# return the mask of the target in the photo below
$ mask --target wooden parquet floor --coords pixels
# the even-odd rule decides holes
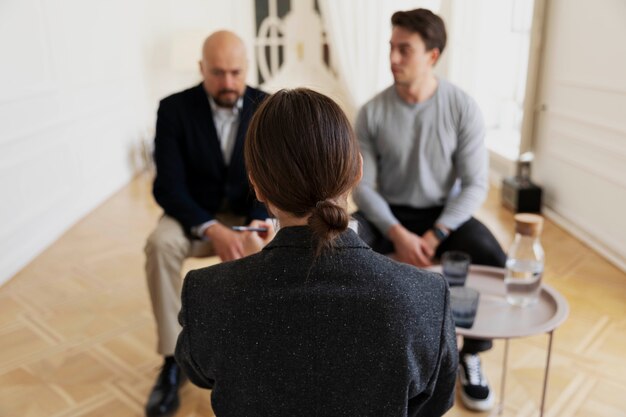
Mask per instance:
[[[155,332],[143,271],[143,246],[160,213],[150,194],[150,179],[140,176],[79,222],[0,289],[0,417],[142,416],[144,402],[158,372],[161,359],[155,352]],[[570,317],[555,334],[547,407],[547,416],[606,417],[626,415],[626,365],[626,275],[551,222],[547,222],[543,236],[547,257],[545,280],[561,292],[570,302]],[[547,335],[510,341],[505,416],[537,416],[547,344]],[[493,191],[478,215],[507,247],[512,237],[512,214],[500,208],[497,190]],[[209,393],[187,384],[182,391],[182,406],[177,416],[212,416]],[[504,342],[496,341],[494,349],[482,355],[485,370],[493,388],[498,393]],[[487,413],[470,413],[458,402],[446,416],[481,416]],[[203,266],[217,260],[213,258],[188,262],[186,269]]]

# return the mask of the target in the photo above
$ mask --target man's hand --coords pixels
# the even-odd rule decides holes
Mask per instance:
[[[244,248],[242,236],[238,233],[225,226],[220,223],[215,223],[206,229],[205,234],[212,242],[216,253],[222,261],[236,260],[244,256]]]
[[[432,229],[429,229],[427,232],[422,235],[422,239],[425,245],[429,246],[429,253],[430,253],[434,254],[430,256],[431,259],[434,255],[440,242],[439,241],[435,235]]]
[[[400,224],[396,224],[389,229],[388,236],[394,245],[395,251],[395,259],[399,261],[421,267],[431,266],[431,259],[434,255],[434,251],[425,239],[409,231]]]
[[[275,235],[275,231],[272,223],[258,220],[254,220],[248,225],[252,227],[263,227],[267,228],[267,232],[260,232],[248,231],[242,232],[244,256],[247,256],[258,252],[273,239]]]

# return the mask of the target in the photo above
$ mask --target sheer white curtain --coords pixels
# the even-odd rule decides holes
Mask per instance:
[[[458,85],[476,99],[484,116],[487,127],[486,143],[489,148],[501,155],[513,160],[518,157],[529,61],[531,27],[533,14],[534,0],[451,0],[451,16],[447,23],[449,35],[449,80]]]
[[[342,84],[346,87],[350,109],[345,109],[349,116],[354,116],[359,107],[375,94],[392,83],[392,79],[388,62],[389,42],[391,31],[390,17],[395,11],[424,7],[437,12],[440,5],[440,0],[427,1],[387,0],[319,0],[319,5],[332,55],[332,59]]]
[[[389,23],[383,16],[384,2],[377,0],[320,0],[319,6],[326,31],[334,65],[338,73],[340,81],[346,88],[348,96],[348,106],[347,113],[354,115],[357,109],[361,105],[377,91],[380,77],[385,73],[380,64],[388,48],[384,46],[388,41],[388,36],[384,39],[385,29],[389,27]]]

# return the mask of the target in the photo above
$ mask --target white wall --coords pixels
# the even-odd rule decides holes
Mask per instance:
[[[137,155],[141,141],[149,139],[159,98],[198,82],[197,61],[203,37],[220,27],[239,31],[252,47],[252,0],[223,2],[215,0],[147,0],[137,1],[109,0],[1,0],[0,8],[0,284],[8,279],[84,215],[129,181],[138,168],[139,162]]]
[[[548,215],[605,255],[617,265],[626,271],[626,132],[626,2],[622,0],[600,0],[592,2],[581,0],[555,0],[547,3],[546,40],[540,77],[539,102],[546,108],[537,118],[535,145],[536,155],[534,179],[543,186]]]
[[[6,280],[36,254],[58,237],[64,230],[129,179],[133,171],[129,152],[143,125],[142,102],[144,85],[140,75],[139,32],[135,23],[140,17],[138,8],[120,0],[104,2],[72,0],[61,1],[5,0],[0,5],[0,52],[3,60],[0,69],[0,196],[0,282]]]

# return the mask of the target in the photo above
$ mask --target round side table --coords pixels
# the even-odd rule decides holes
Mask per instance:
[[[505,300],[504,269],[484,266],[471,266],[465,286],[476,289],[480,294],[480,299],[476,317],[471,329],[456,327],[456,334],[478,339],[504,339],[505,343],[499,403],[492,415],[501,415],[504,407],[504,396],[507,368],[509,340],[513,338],[518,338],[547,333],[549,337],[540,408],[540,416],[544,416],[544,412],[553,337],[553,332],[567,319],[569,312],[568,303],[560,293],[547,284],[542,284],[537,304],[525,307],[512,306]],[[441,266],[430,268],[441,273]]]

